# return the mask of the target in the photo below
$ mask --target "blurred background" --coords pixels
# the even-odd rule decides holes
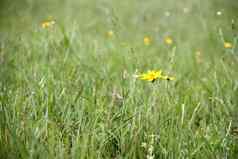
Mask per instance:
[[[50,16],[54,17],[57,20],[66,25],[73,21],[80,23],[80,27],[84,27],[88,28],[97,25],[102,27],[110,21],[111,16],[120,16],[118,20],[123,24],[127,25],[131,23],[133,25],[138,29],[147,28],[141,26],[141,24],[154,25],[159,25],[157,24],[173,27],[173,25],[178,25],[177,21],[184,19],[179,12],[186,12],[193,16],[199,16],[204,19],[205,22],[210,17],[216,15],[217,11],[228,17],[227,18],[228,23],[232,19],[236,19],[238,14],[238,4],[237,0],[213,0],[207,1],[185,0],[181,2],[174,0],[162,1],[126,0],[119,1],[101,0],[43,0],[39,1],[31,0],[11,1],[13,0],[1,0],[0,9],[0,21],[1,29],[5,29],[13,31],[20,31],[38,24],[43,20]],[[188,21],[196,24],[196,17],[192,18],[185,18],[185,21],[181,21],[180,25],[184,27],[189,24]],[[171,17],[169,18],[163,18],[164,14]],[[142,27],[137,27],[139,25]]]
[[[232,42],[235,34],[237,34],[238,8],[238,0],[212,0],[208,1],[186,0],[179,2],[175,0],[169,0],[165,1],[159,0],[152,0],[148,1],[140,0],[124,0],[120,1],[102,0],[41,0],[42,1],[28,0],[15,1],[9,0],[1,0],[0,9],[0,39],[16,39],[17,36],[22,34],[32,36],[32,33],[41,29],[41,23],[46,20],[54,19],[58,25],[64,28],[67,32],[79,31],[81,36],[89,36],[100,39],[108,30],[112,30],[116,32],[120,41],[129,42],[135,42],[142,39],[144,35],[152,36],[156,41],[164,36],[170,35],[176,37],[176,41],[181,43],[180,46],[184,48],[197,48],[206,49],[206,51],[215,52],[216,43],[219,41],[223,44],[223,40]],[[220,35],[223,38],[219,39]]]

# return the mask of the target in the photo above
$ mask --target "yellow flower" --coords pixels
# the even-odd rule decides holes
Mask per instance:
[[[162,71],[160,70],[157,71],[153,70],[152,71],[148,71],[147,73],[142,74],[138,76],[139,78],[139,79],[148,81],[153,82],[157,79],[161,77],[161,75]]]
[[[231,43],[229,42],[224,42],[224,48],[232,48],[233,47]]]
[[[170,37],[166,37],[164,40],[167,45],[171,45],[173,42],[172,38]]]
[[[114,32],[111,30],[110,29],[107,33],[107,37],[109,38],[114,36]]]
[[[150,45],[152,40],[151,39],[150,37],[146,36],[145,38],[144,36],[143,42],[144,40],[144,45]]]
[[[55,23],[55,21],[53,20],[50,20],[42,22],[41,27],[45,29],[46,28],[48,28],[54,25]]]
[[[175,77],[170,77],[166,75],[162,75],[162,71],[160,70],[151,70],[146,73],[144,73],[142,74],[137,76],[137,78],[141,79],[142,80],[153,82],[158,79],[166,80],[170,81],[175,80]]]

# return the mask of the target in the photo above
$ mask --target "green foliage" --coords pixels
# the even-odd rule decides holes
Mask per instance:
[[[238,75],[237,66],[238,62],[237,33],[238,29],[237,8],[235,1],[186,1],[182,2],[153,0],[149,1],[99,1],[93,0],[73,1],[36,1],[28,0],[18,6],[17,2],[11,5],[20,8],[13,13],[11,9],[1,10],[0,43],[0,158],[4,159],[79,158],[144,159],[151,155],[154,159],[171,158],[191,158],[198,159],[225,158],[234,159],[238,158]],[[152,83],[138,80],[133,76],[151,69],[160,69],[172,76],[176,77],[176,81],[156,81]],[[43,29],[40,23],[53,17],[56,23],[51,27]],[[173,40],[173,44],[168,46],[163,41],[169,35]],[[144,45],[143,40],[145,36],[151,37],[151,45]],[[224,48],[224,42],[231,42],[233,47],[229,49]],[[109,37],[106,33],[111,30],[115,33]],[[218,15],[219,10],[222,14]]]

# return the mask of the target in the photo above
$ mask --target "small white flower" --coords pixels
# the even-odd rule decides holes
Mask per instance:
[[[221,11],[217,11],[217,15],[219,16],[223,14],[222,13]]]

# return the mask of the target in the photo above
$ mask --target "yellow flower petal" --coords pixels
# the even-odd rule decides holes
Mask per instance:
[[[232,48],[233,47],[231,43],[229,42],[224,42],[224,48]]]
[[[170,37],[166,37],[164,40],[167,45],[171,45],[173,42],[172,38]]]
[[[53,20],[49,20],[51,21],[45,21],[41,23],[41,27],[45,29],[46,28],[48,28],[54,25],[55,23],[55,21]]]
[[[151,39],[151,38],[146,36],[145,38],[144,36],[143,42],[144,40],[144,45],[150,45],[152,40]]]
[[[114,36],[114,32],[111,30],[110,29],[107,33],[107,37],[109,38]]]
[[[139,78],[139,79],[148,81],[152,81],[152,82],[159,78],[160,78],[162,71],[158,70],[158,71],[153,70],[151,71],[151,70],[146,73],[142,74],[138,76]]]

